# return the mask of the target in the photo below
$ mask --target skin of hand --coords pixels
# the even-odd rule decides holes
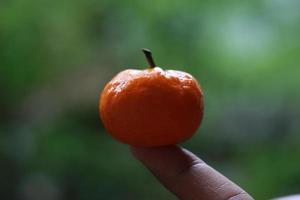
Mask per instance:
[[[185,200],[253,200],[253,198],[246,192],[234,183],[211,167],[196,156],[187,150],[176,146],[164,146],[166,147],[145,148],[135,147],[131,147],[132,154],[145,165],[160,182],[180,199]]]

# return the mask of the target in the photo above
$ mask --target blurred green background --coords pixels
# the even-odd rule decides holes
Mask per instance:
[[[129,68],[143,69],[148,65],[140,49],[146,47],[152,50],[156,61],[162,68],[183,70],[192,74],[200,81],[205,93],[205,118],[197,135],[183,145],[240,185],[257,199],[265,199],[299,192],[300,184],[300,65],[300,0],[228,1],[182,1],[160,0],[147,1],[85,0],[25,0],[1,0],[0,5],[0,194],[0,199],[49,200],[66,200],[126,199],[130,200],[177,199],[163,188],[141,164],[132,157],[127,146],[113,140],[105,131],[98,117],[98,97],[103,87],[117,72]]]

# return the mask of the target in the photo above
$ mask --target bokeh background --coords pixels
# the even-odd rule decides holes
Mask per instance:
[[[183,70],[192,74],[200,81],[205,93],[205,118],[200,129],[193,139],[181,145],[194,152],[211,165],[239,184],[257,199],[266,199],[299,192],[300,184],[300,38],[300,0],[201,1],[197,0],[187,1],[156,0],[148,1],[87,0],[11,0],[1,0],[0,8],[0,198],[14,200],[67,200],[126,199],[130,200],[177,199],[163,188],[141,164],[132,157],[127,146],[113,140],[105,131],[98,115],[98,104],[99,94],[103,87],[117,72],[129,68],[143,69],[148,66],[140,49],[146,47],[152,50],[156,61],[162,68]]]

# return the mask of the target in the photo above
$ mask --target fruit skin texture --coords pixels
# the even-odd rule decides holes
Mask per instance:
[[[135,70],[131,69],[125,70],[116,75],[105,87],[101,94],[99,107],[100,111],[100,115],[105,127],[114,138],[120,141],[134,146],[145,147],[149,147],[176,144],[184,141],[190,138],[196,131],[202,121],[204,105],[203,94],[199,84],[190,74],[181,71],[169,70],[165,71],[158,67],[141,70]]]

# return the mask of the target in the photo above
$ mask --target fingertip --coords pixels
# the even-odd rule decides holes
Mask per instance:
[[[142,155],[143,155],[144,152],[148,150],[144,148],[146,147],[142,147],[130,146],[130,150],[133,155],[138,158]]]
[[[141,159],[145,153],[146,151],[146,155],[148,150],[144,147],[142,147],[130,146],[130,150],[134,157],[138,158],[136,159]]]
[[[139,160],[156,175],[171,175],[177,173],[183,169],[188,167],[194,160],[200,160],[195,155],[184,149],[174,145],[164,146],[147,148],[141,147],[131,147],[131,151],[134,156]]]
[[[171,153],[173,151],[179,147],[172,145],[169,146],[151,147],[144,147],[130,146],[131,153],[138,159],[141,160],[149,159],[155,157],[159,157],[163,154],[167,152]]]

